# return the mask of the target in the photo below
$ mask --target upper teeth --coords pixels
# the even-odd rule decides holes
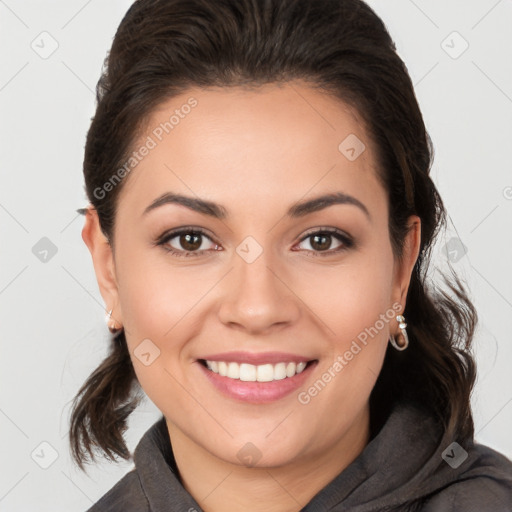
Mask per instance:
[[[281,380],[285,378],[290,377],[302,372],[306,366],[306,362],[295,363],[291,362],[287,363],[281,362],[274,365],[270,364],[258,365],[257,366],[246,363],[239,364],[235,362],[213,361],[206,360],[206,365],[212,371],[226,377],[243,381],[248,381],[269,382],[275,380]]]

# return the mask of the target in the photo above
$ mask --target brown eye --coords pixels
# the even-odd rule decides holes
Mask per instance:
[[[199,256],[211,250],[219,250],[219,246],[213,242],[207,234],[197,229],[183,229],[165,234],[157,241],[157,245],[161,245],[166,250],[176,256]]]
[[[309,247],[306,246],[304,249],[313,255],[319,255],[326,256],[341,252],[354,246],[353,240],[347,235],[337,230],[327,229],[314,232],[306,236],[301,240],[301,244],[309,240]],[[336,240],[338,243],[333,249],[332,245]]]
[[[318,234],[310,237],[311,239],[310,245],[316,250],[320,251],[329,250],[332,240],[332,236],[327,234]]]
[[[184,250],[189,251],[194,251],[198,249],[201,245],[201,240],[202,234],[183,234],[179,236],[179,243]]]

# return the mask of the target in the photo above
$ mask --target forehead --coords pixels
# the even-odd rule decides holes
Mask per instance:
[[[363,120],[356,110],[340,100],[300,82],[276,85],[272,84],[248,89],[240,87],[193,88],[160,104],[146,120],[142,135],[134,146],[135,151],[145,146],[150,147],[129,174],[120,197],[120,204],[126,202],[141,212],[156,197],[164,192],[177,191],[248,209],[280,204],[284,207],[302,197],[337,190],[378,203],[384,194],[377,177],[373,143],[369,138]]]

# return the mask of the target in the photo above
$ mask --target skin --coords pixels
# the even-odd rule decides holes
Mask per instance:
[[[192,96],[199,104],[131,171],[120,193],[112,248],[101,232],[95,209],[89,209],[82,235],[90,251],[102,296],[118,327],[123,325],[136,374],[147,395],[165,416],[182,483],[206,512],[231,510],[297,512],[362,452],[369,439],[369,396],[381,369],[390,334],[399,333],[395,317],[307,404],[299,403],[296,391],[272,404],[253,404],[225,397],[205,377],[196,359],[208,354],[239,350],[250,352],[284,351],[318,360],[301,390],[306,390],[349,348],[353,340],[397,302],[405,309],[407,291],[420,243],[420,218],[411,216],[402,262],[394,259],[389,238],[387,194],[377,178],[374,146],[358,113],[339,100],[299,82],[247,90],[240,88],[192,89],[160,105],[149,120],[142,140]],[[211,238],[202,237],[201,256],[177,257],[153,243],[164,231],[185,226],[203,227]],[[212,200],[227,209],[228,216],[221,221],[171,203],[143,214],[145,207],[166,191]],[[338,204],[296,219],[285,217],[290,205],[338,190],[359,199],[368,209],[370,219],[355,205]],[[332,237],[323,252],[304,234],[327,227],[339,229],[351,236],[357,245],[335,253],[343,243]],[[350,161],[337,148],[349,134],[356,134],[367,148],[355,161]],[[235,250],[247,236],[252,236],[264,251],[253,263],[247,263]],[[133,353],[143,339],[149,339],[160,349],[160,356],[146,367]],[[255,467],[246,467],[236,454],[250,441],[260,456]],[[166,245],[185,251],[178,236]]]

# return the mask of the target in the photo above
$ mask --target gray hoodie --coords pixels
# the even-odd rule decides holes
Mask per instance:
[[[419,407],[410,403],[400,403],[394,405],[388,418],[357,458],[303,508],[301,512],[388,512],[512,512],[512,461],[489,447],[471,442],[460,445],[445,435],[431,416]],[[127,474],[91,508],[86,512],[201,512],[200,506],[181,485],[165,421],[162,416],[143,436],[134,452],[135,468]]]

